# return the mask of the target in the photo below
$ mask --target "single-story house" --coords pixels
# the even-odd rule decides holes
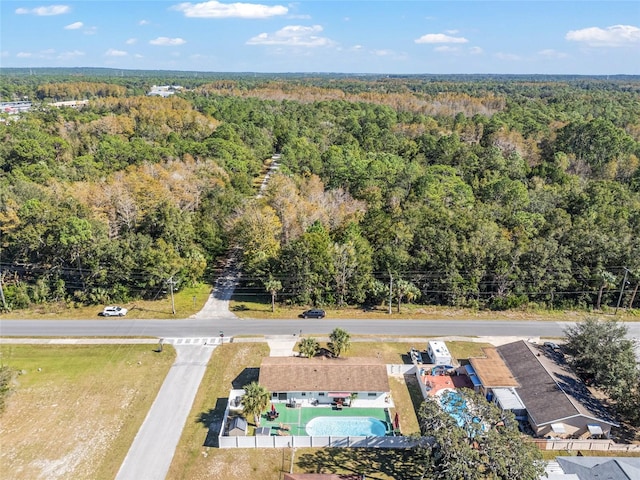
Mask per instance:
[[[618,426],[599,400],[594,397],[559,355],[540,346],[523,341],[518,341],[497,347],[497,351],[519,385],[515,390],[526,408],[526,415],[535,435],[542,437],[572,438],[599,437],[609,437],[611,427]]]
[[[316,405],[341,403],[341,404],[361,407],[374,406],[385,407],[390,405],[390,388],[386,365],[378,358],[336,358],[318,357],[314,358],[292,357],[265,357],[261,364],[258,383],[271,392],[273,401],[298,406],[305,404]]]
[[[570,456],[564,457],[560,456],[555,459],[563,473],[549,478],[556,478],[559,480],[567,480],[571,478],[576,478],[580,480],[619,480],[640,479],[640,458],[626,457],[584,457],[578,456],[574,457]]]
[[[502,358],[495,347],[482,348],[484,355],[483,357],[472,357],[468,359],[470,363],[467,367],[467,374],[471,377],[474,384],[474,389],[484,395],[489,401],[493,401],[503,410],[511,410],[517,418],[526,416],[526,408],[523,403],[518,394],[517,389],[520,385],[513,375],[511,371],[504,362]],[[474,382],[474,375],[478,379]]]
[[[432,363],[436,365],[452,365],[453,359],[444,341],[434,340],[428,342],[427,349],[427,353]]]

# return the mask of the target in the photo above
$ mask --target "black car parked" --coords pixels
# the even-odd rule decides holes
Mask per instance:
[[[325,311],[321,309],[311,309],[303,312],[301,316],[303,317],[301,318],[324,318],[325,316]]]

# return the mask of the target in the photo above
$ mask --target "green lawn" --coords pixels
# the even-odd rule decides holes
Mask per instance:
[[[208,299],[212,289],[211,285],[203,284],[192,287],[185,287],[174,295],[175,315],[172,314],[172,306],[170,298],[165,298],[157,300],[140,300],[128,302],[112,303],[122,305],[130,310],[125,318],[144,319],[159,319],[186,318],[200,311]],[[0,319],[89,319],[94,318],[99,321],[105,318],[98,315],[105,305],[86,306],[62,303],[34,305],[32,308],[2,313]]]

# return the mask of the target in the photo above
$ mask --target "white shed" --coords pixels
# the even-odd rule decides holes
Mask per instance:
[[[428,341],[427,352],[431,360],[431,363],[438,365],[452,365],[452,358],[450,353],[444,341]]]

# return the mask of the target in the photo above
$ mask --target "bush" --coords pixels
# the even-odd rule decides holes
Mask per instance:
[[[502,310],[506,310],[518,308],[528,303],[528,297],[525,295],[509,295],[505,297],[494,297],[491,301],[490,305],[490,309],[495,311]]]

